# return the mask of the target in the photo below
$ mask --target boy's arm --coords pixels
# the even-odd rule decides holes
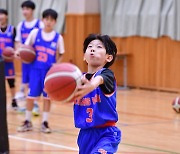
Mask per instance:
[[[75,95],[75,99],[80,99],[87,94],[99,86],[105,95],[106,94],[110,94],[114,92],[116,88],[115,89],[114,81],[115,79],[114,74],[110,69],[106,69],[102,71],[100,75],[97,76],[90,81],[87,79],[91,79],[87,77],[85,78],[84,76],[82,79],[82,83],[85,85],[80,86],[77,91]]]
[[[16,30],[15,44],[15,49],[18,49],[20,47],[21,43],[21,30],[22,22],[20,22],[17,27]]]
[[[59,37],[57,47],[56,58],[56,62],[59,63],[62,61],[62,57],[65,51],[64,46],[64,41],[62,36],[60,34]]]
[[[84,96],[92,91],[100,85],[104,83],[104,80],[102,76],[99,75],[97,76],[90,81],[85,78],[86,77],[82,78],[82,85],[78,87],[77,92],[75,94],[74,99],[80,100],[78,99],[80,99]]]

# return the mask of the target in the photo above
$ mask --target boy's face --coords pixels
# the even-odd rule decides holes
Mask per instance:
[[[112,56],[107,54],[106,55],[106,50],[103,43],[99,40],[94,40],[90,42],[88,46],[84,55],[84,58],[88,64],[89,65],[94,67],[98,67],[102,66],[103,67],[106,63],[111,61],[112,60]]]
[[[7,18],[8,18],[6,14],[0,14],[0,26],[3,25],[7,24]]]
[[[25,18],[26,19],[31,18],[33,15],[33,10],[32,9],[27,7],[23,7],[22,10],[23,15]]]
[[[44,30],[45,28],[48,32],[49,31],[53,30],[56,23],[56,20],[54,19],[50,16],[47,17],[42,19],[42,20],[44,24]]]

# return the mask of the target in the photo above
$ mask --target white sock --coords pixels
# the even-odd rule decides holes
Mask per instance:
[[[34,100],[34,105],[38,106],[38,104],[37,100]]]
[[[43,117],[42,122],[43,122],[47,121],[46,122],[48,121],[49,113],[49,112],[43,112]]]
[[[24,93],[25,91],[25,90],[24,86],[21,86],[20,89],[20,91]]]
[[[32,113],[32,111],[30,111],[26,110],[25,119],[26,120],[31,121]]]

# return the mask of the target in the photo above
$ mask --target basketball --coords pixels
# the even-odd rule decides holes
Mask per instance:
[[[33,47],[29,45],[23,45],[19,48],[18,52],[19,50],[19,55],[22,61],[23,62],[28,64],[34,61],[34,60],[36,56],[36,55],[35,51]]]
[[[57,64],[53,65],[46,75],[44,83],[45,90],[50,98],[57,101],[64,102],[69,102],[74,96],[74,92],[76,91],[77,87],[77,86],[81,84],[81,78],[82,74],[79,68],[76,66],[72,64],[68,63],[60,63],[62,64]]]
[[[14,49],[11,47],[7,47],[3,50],[2,55],[3,59],[7,62],[12,62],[14,59]]]
[[[177,112],[178,113],[180,113],[180,97],[176,97],[172,104],[173,110]]]

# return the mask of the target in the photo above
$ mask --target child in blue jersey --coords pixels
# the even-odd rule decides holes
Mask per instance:
[[[43,25],[42,21],[39,20],[34,18],[33,15],[35,9],[35,5],[34,2],[27,0],[29,1],[24,1],[21,5],[22,11],[23,17],[24,15],[25,20],[22,21],[18,24],[17,29],[17,34],[15,39],[17,46],[17,48],[21,46],[21,44],[24,44],[28,36],[33,29],[38,28],[43,28],[44,25]],[[16,94],[16,98],[19,99],[23,98],[27,95],[25,93],[27,90],[30,78],[29,74],[30,70],[30,64],[28,64],[22,63],[22,83],[20,91]],[[33,114],[36,116],[40,115],[39,114],[39,108],[37,102],[34,102]]]
[[[23,132],[32,130],[32,125],[31,118],[33,105],[33,101],[38,98],[42,93],[43,97],[43,116],[41,128],[41,131],[45,133],[50,133],[51,131],[48,125],[48,118],[50,109],[50,105],[51,103],[49,98],[44,90],[44,81],[46,74],[50,68],[54,63],[62,61],[61,60],[62,55],[64,52],[64,45],[62,36],[53,30],[54,27],[56,23],[57,16],[58,16],[57,12],[51,9],[47,9],[42,14],[43,18],[42,20],[44,24],[44,28],[42,29],[36,29],[32,30],[25,43],[27,45],[32,45],[34,48],[36,53],[36,57],[35,59],[31,64],[30,80],[29,85],[29,91],[27,99],[27,107],[25,120],[23,123],[23,125],[18,128],[18,132]]]
[[[79,86],[77,91],[75,95],[76,100],[74,106],[74,117],[75,127],[80,128],[80,130],[78,138],[79,154],[112,154],[116,152],[121,139],[121,133],[119,129],[115,125],[118,120],[118,114],[116,110],[116,85],[115,78],[113,72],[109,68],[114,62],[116,55],[117,51],[115,43],[111,40],[109,36],[105,35],[99,35],[91,34],[85,39],[84,44],[84,58],[88,65],[88,71],[82,79],[82,86]]]
[[[3,9],[0,9],[0,57],[1,57],[3,49],[7,47],[10,47],[14,48],[14,40],[16,35],[16,31],[14,27],[12,25],[8,25],[8,14],[7,10]],[[18,106],[15,97],[15,76],[14,63],[12,62],[5,62],[5,76],[8,82],[10,89],[12,99],[12,103],[11,104],[12,108],[16,110]]]

